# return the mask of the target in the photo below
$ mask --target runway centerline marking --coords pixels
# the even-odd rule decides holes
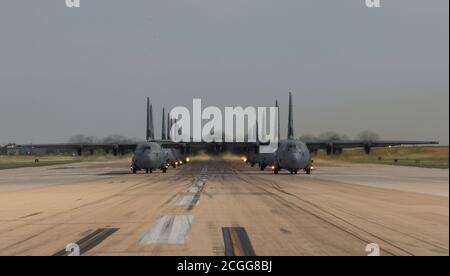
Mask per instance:
[[[139,243],[142,245],[151,244],[185,244],[188,238],[189,234],[191,230],[194,217],[192,216],[186,216],[164,216],[158,219],[152,227],[141,239]]]
[[[176,205],[179,206],[196,206],[198,205],[200,200],[199,196],[195,195],[186,195],[182,196],[179,196],[176,200]]]

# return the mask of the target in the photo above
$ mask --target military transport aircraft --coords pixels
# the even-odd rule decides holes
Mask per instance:
[[[132,160],[131,169],[132,173],[143,170],[147,173],[151,173],[155,170],[160,170],[165,173],[170,165],[174,168],[183,164],[190,162],[190,155],[193,150],[206,149],[215,153],[219,153],[231,147],[238,148],[247,152],[252,151],[258,153],[260,142],[213,142],[209,143],[203,142],[172,142],[170,135],[172,127],[176,120],[170,118],[169,113],[167,119],[167,130],[165,127],[165,112],[163,108],[161,140],[155,139],[154,125],[153,120],[153,106],[147,97],[146,139],[146,141],[141,143],[68,143],[46,144],[15,145],[16,148],[29,148],[64,149],[77,151],[78,155],[82,155],[84,150],[88,150],[93,156],[95,149],[102,149],[107,153],[111,152],[115,155],[122,154],[133,149],[134,152]]]
[[[292,93],[289,93],[288,133],[287,134],[287,139],[279,141],[277,152],[271,153],[258,154],[254,152],[250,153],[248,158],[244,158],[254,166],[257,162],[263,171],[267,166],[271,166],[275,174],[284,169],[288,170],[291,174],[297,174],[299,170],[303,170],[310,175],[312,167],[311,151],[316,151],[320,149],[326,150],[328,154],[340,153],[345,148],[363,148],[368,155],[372,147],[383,147],[403,145],[438,144],[436,141],[419,141],[397,140],[319,140],[321,139],[302,140],[294,138],[293,113]],[[278,112],[278,136],[280,132],[279,129],[279,109]],[[278,101],[276,105],[278,108]]]
[[[207,150],[217,153],[228,151],[246,153],[245,161],[253,165],[258,164],[263,171],[268,165],[272,168],[275,174],[284,169],[293,174],[297,174],[299,170],[304,170],[307,174],[311,174],[312,162],[310,152],[322,149],[326,150],[328,154],[340,153],[345,148],[363,148],[368,155],[372,147],[382,147],[402,145],[437,144],[439,142],[431,141],[378,140],[321,140],[317,139],[307,140],[294,139],[293,114],[292,93],[289,93],[289,107],[287,139],[282,140],[278,139],[278,149],[272,153],[260,153],[261,146],[270,144],[270,141],[260,142],[258,135],[258,122],[256,122],[256,141],[236,142],[215,141],[211,142],[172,142],[170,134],[174,120],[167,116],[167,130],[164,121],[166,116],[164,110],[162,116],[162,133],[161,140],[155,139],[153,120],[153,109],[148,97],[147,99],[146,141],[142,143],[119,143],[115,144],[107,143],[73,143],[51,144],[17,145],[17,147],[65,149],[76,150],[80,156],[84,150],[88,150],[93,154],[95,149],[102,149],[115,155],[122,154],[127,151],[134,150],[131,167],[133,173],[144,169],[148,174],[159,169],[165,173],[169,166],[175,167],[188,162],[192,153],[197,150]],[[277,125],[277,134],[280,139],[280,117],[278,108]],[[278,107],[278,101],[275,106]]]

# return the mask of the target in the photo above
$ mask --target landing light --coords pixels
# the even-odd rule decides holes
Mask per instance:
[[[183,161],[179,161],[179,164],[182,165],[183,163]]]
[[[271,169],[274,170],[275,170],[275,166],[271,166]]]
[[[190,158],[188,156],[185,161],[187,162],[185,163],[189,163],[190,162]]]

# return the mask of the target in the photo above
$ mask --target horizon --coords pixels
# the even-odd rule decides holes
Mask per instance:
[[[117,134],[127,137],[145,138],[145,98],[149,96],[153,104],[157,138],[160,134],[160,116],[163,106],[168,110],[176,106],[190,105],[192,99],[201,98],[206,106],[272,106],[277,98],[280,104],[281,132],[283,138],[286,133],[288,91],[294,94],[295,136],[314,135],[332,131],[352,137],[365,130],[373,131],[385,139],[436,140],[445,145],[449,145],[449,48],[449,1],[402,0],[382,2],[382,7],[369,9],[360,1],[288,1],[274,5],[272,1],[262,0],[214,2],[201,0],[177,2],[139,0],[132,3],[116,0],[81,1],[81,8],[66,8],[63,1],[6,0],[0,4],[0,61],[0,144],[55,143],[67,142],[70,137],[77,134],[99,137]]]

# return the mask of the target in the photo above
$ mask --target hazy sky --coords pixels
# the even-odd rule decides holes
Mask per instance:
[[[65,142],[71,135],[79,133],[101,137],[113,134],[143,138],[145,133],[145,97],[150,96],[155,106],[156,125],[159,132],[161,106],[192,105],[192,98],[201,96],[205,105],[229,106],[272,105],[276,97],[281,102],[284,135],[288,92],[294,92],[296,136],[335,130],[353,137],[362,130],[374,130],[387,139],[437,139],[448,145],[449,138],[449,0],[383,0],[381,9],[367,9],[363,0],[158,0],[81,0],[81,9],[67,9],[64,0],[1,0],[0,5],[0,143]]]

